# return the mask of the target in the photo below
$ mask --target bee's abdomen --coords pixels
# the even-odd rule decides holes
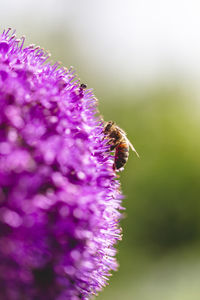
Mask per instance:
[[[114,169],[119,169],[123,167],[126,163],[128,159],[129,153],[129,145],[127,143],[123,142],[121,142],[116,148],[115,156]]]

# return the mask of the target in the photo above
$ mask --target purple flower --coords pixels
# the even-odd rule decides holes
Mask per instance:
[[[32,299],[65,300],[88,299],[102,289],[106,282],[111,270],[115,270],[117,266],[115,257],[116,251],[113,246],[120,238],[120,230],[119,225],[121,196],[119,183],[112,168],[113,158],[110,154],[102,133],[103,123],[97,115],[97,102],[91,90],[85,88],[74,75],[74,71],[59,67],[57,63],[53,65],[46,62],[49,56],[44,50],[33,45],[24,48],[24,38],[18,39],[9,30],[0,36],[0,289],[1,299],[10,300]]]

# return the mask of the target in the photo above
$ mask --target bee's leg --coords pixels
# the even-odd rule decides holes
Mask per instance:
[[[105,151],[108,152],[112,151],[116,148],[118,144],[114,144],[112,140],[111,142],[110,140],[105,144],[110,147],[108,148],[109,149]]]
[[[112,151],[119,145],[118,141],[117,144],[115,139],[113,139],[113,140],[108,142],[107,145],[110,145],[110,151]]]
[[[102,140],[106,139],[107,137],[108,139],[108,135],[106,134],[105,133]],[[102,132],[103,134],[103,131]]]
[[[111,144],[110,151],[112,151],[119,145],[117,144],[113,144],[112,146]]]
[[[111,138],[113,139],[109,139],[106,144],[107,145],[114,145],[115,143],[115,139]]]

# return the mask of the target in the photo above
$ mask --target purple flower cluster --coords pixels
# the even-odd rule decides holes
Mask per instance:
[[[112,168],[113,158],[109,153],[102,133],[103,123],[97,115],[96,100],[91,90],[85,88],[73,74],[73,69],[68,70],[46,62],[49,56],[44,50],[33,45],[24,48],[24,38],[17,39],[10,29],[0,36],[0,300],[40,300],[88,299],[102,289],[106,282],[111,270],[115,270],[117,266],[115,257],[116,251],[113,246],[121,238],[119,225],[121,196],[119,183]]]

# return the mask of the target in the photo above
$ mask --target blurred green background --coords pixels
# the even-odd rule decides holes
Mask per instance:
[[[120,174],[123,192],[126,196],[122,203],[126,209],[121,224],[123,228],[123,240],[117,245],[118,251],[119,271],[113,274],[109,284],[97,298],[99,300],[119,300],[124,299],[151,300],[200,300],[200,159],[199,155],[200,149],[199,133],[200,127],[199,108],[200,46],[197,32],[200,25],[198,1],[183,1],[177,0],[164,2],[156,0],[133,1],[129,0],[109,1],[80,0],[18,1],[1,1],[0,21],[1,29],[11,26],[16,29],[19,37],[23,34],[27,35],[26,43],[36,43],[50,51],[54,60],[61,60],[64,66],[74,66],[82,82],[93,88],[96,96],[99,100],[99,110],[106,120],[113,120],[128,133],[128,137],[140,155],[140,160],[132,152],[124,171]]]
[[[167,300],[200,299],[200,257],[199,253],[200,229],[200,186],[199,182],[200,162],[199,154],[200,144],[198,137],[198,132],[200,128],[199,114],[198,110],[199,104],[195,101],[185,92],[176,87],[160,87],[156,86],[151,92],[140,95],[132,93],[125,98],[130,100],[125,103],[120,101],[100,105],[107,119],[112,118],[119,121],[119,125],[126,129],[130,140],[133,140],[135,146],[140,155],[140,160],[131,152],[125,171],[121,175],[122,187],[126,197],[123,203],[126,208],[125,218],[122,222],[124,237],[118,248],[119,252],[118,257],[120,264],[119,272],[115,274],[109,285],[98,299],[135,299],[139,300],[162,299]],[[138,101],[131,102],[132,97]]]

